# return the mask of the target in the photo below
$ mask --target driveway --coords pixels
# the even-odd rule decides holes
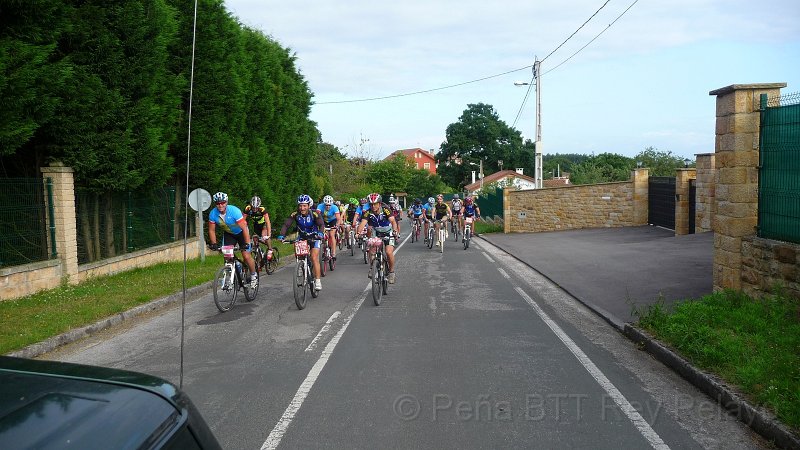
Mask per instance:
[[[618,327],[638,319],[632,313],[634,307],[645,307],[661,300],[670,305],[678,300],[699,298],[712,292],[713,232],[675,237],[674,231],[652,226],[634,227],[589,229],[537,233],[483,234],[482,238],[504,250],[538,271]]]

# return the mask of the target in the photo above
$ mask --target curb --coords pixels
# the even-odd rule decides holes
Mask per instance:
[[[727,411],[765,438],[773,442],[776,446],[787,449],[800,449],[800,437],[783,424],[771,412],[753,406],[739,394],[735,392],[717,377],[696,368],[689,362],[660,343],[646,332],[627,322],[622,333],[635,343],[643,346],[645,350],[662,363],[680,375],[700,390],[716,401]]]
[[[771,413],[763,409],[754,407],[715,376],[702,371],[696,368],[680,356],[667,348],[650,335],[629,323],[618,323],[603,310],[579,299],[563,287],[516,256],[511,252],[481,236],[476,234],[484,241],[505,252],[541,275],[550,281],[606,321],[634,343],[644,346],[645,350],[663,364],[680,375],[745,424],[766,439],[771,441],[778,447],[787,449],[800,450],[800,437],[794,433],[782,423]]]
[[[92,324],[79,328],[73,329],[61,334],[6,354],[8,356],[24,358],[33,358],[52,351],[62,346],[90,336],[98,332],[112,327],[152,311],[162,309],[181,301],[183,297],[183,291],[178,292],[133,308],[98,321]],[[214,282],[210,281],[194,287],[186,289],[186,301],[194,300],[208,293]]]

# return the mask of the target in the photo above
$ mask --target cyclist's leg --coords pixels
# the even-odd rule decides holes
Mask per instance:
[[[312,241],[309,242],[311,249],[310,255],[311,257],[313,273],[315,279],[319,280],[321,272],[319,257],[320,245],[320,241]]]
[[[337,245],[336,232],[337,234],[337,225],[335,221],[331,223],[331,228],[329,234],[330,240],[329,238],[331,252],[331,256],[335,258],[336,257]]]

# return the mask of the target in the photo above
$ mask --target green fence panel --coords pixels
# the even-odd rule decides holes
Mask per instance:
[[[765,94],[761,98],[761,114],[758,225],[758,234],[762,237],[796,243],[800,243],[800,104],[797,105],[800,95],[794,94],[768,102]],[[788,99],[795,104],[781,106],[781,102]]]
[[[52,209],[48,208],[45,198],[45,190],[49,186],[40,178],[6,178],[0,180],[0,195],[3,199],[3,207],[0,211],[0,226],[2,230],[0,234],[0,267],[7,267],[45,260],[56,257],[54,242],[48,238],[52,221],[49,213]]]
[[[498,216],[503,217],[504,212],[503,203],[503,189],[501,188],[489,189],[491,188],[485,188],[483,192],[479,197],[476,202],[479,206],[483,217],[491,217]]]

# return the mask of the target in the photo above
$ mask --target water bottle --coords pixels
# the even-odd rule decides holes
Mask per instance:
[[[237,273],[240,279],[243,279],[243,270],[241,262],[237,260],[235,264]]]
[[[272,260],[273,256],[273,251],[272,249],[268,249],[267,256],[267,260],[270,261]]]

